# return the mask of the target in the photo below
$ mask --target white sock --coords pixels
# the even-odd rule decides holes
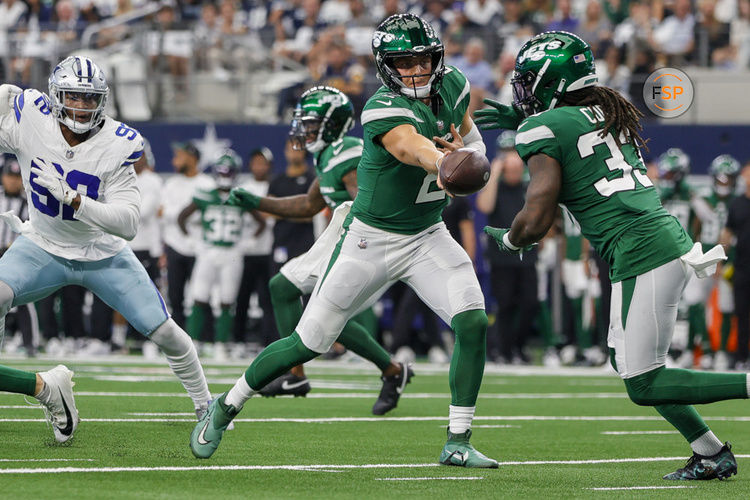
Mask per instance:
[[[238,410],[242,408],[245,402],[253,396],[256,392],[248,384],[243,374],[237,381],[234,386],[230,389],[225,397],[224,403],[233,406]]]
[[[715,436],[713,432],[709,430],[694,441],[690,443],[692,450],[699,455],[708,456],[712,456],[718,453],[723,446],[723,443]]]
[[[452,434],[462,434],[472,427],[471,426],[476,407],[469,407],[457,406],[449,405],[449,429]]]
[[[118,347],[123,347],[125,346],[128,324],[116,324],[112,326],[112,331],[111,340],[112,344]]]

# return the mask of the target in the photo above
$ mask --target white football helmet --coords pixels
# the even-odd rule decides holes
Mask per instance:
[[[103,119],[103,112],[107,102],[109,91],[105,76],[101,69],[90,58],[79,56],[70,56],[59,63],[51,73],[48,83],[52,113],[55,118],[76,133],[85,133],[98,125]],[[64,105],[67,93],[79,94],[83,97],[96,100],[97,106],[91,110]],[[76,113],[89,114],[89,120],[84,122],[76,120]]]

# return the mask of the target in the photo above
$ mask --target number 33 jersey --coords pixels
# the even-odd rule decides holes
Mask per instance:
[[[559,202],[565,205],[579,223],[583,234],[610,266],[610,275],[613,282],[636,276],[684,255],[691,249],[692,241],[677,221],[662,206],[655,188],[646,174],[646,169],[638,151],[622,137],[616,140],[612,129],[602,137],[604,115],[600,107],[565,106],[530,116],[519,125],[516,137],[516,149],[525,162],[536,154],[545,154],[560,162],[562,174]]]
[[[143,153],[143,139],[137,131],[108,117],[103,122],[99,130],[82,143],[71,147],[63,137],[59,122],[51,113],[48,96],[36,90],[28,89],[16,97],[9,112],[0,118],[0,150],[17,155],[22,171],[23,183],[28,201],[31,230],[26,236],[46,251],[60,257],[73,260],[90,261],[100,260],[117,254],[126,244],[125,240],[77,219],[74,209],[57,200],[44,188],[36,183],[36,167],[58,172],[73,189],[93,200],[104,203],[132,204],[137,210],[140,202],[133,165]]]

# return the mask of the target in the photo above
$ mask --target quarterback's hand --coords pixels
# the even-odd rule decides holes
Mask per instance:
[[[242,188],[235,188],[231,190],[229,197],[226,202],[226,204],[243,208],[247,210],[255,210],[259,206],[261,198]]]
[[[523,247],[516,247],[512,245],[506,235],[510,232],[510,228],[496,228],[488,226],[485,226],[483,231],[495,240],[500,250],[506,252],[519,254],[522,258],[524,252],[530,251],[537,243]]]
[[[0,115],[8,113],[12,107],[15,97],[23,92],[23,90],[15,85],[7,84],[2,84],[0,87]]]
[[[37,177],[35,182],[39,185],[47,189],[53,197],[66,205],[71,205],[79,193],[71,188],[64,179],[55,173],[52,173],[42,169],[35,170]]]
[[[480,129],[485,130],[499,128],[511,130],[516,130],[524,118],[523,111],[512,105],[505,105],[490,99],[483,99],[484,103],[491,107],[479,110],[474,112],[474,121]]]

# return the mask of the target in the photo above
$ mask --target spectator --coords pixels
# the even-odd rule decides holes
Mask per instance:
[[[580,23],[579,19],[572,14],[571,7],[571,0],[558,0],[556,3],[557,8],[554,17],[547,25],[547,31],[565,31],[573,33],[577,32]]]
[[[503,363],[528,363],[529,359],[524,350],[527,335],[531,330],[532,322],[536,313],[538,302],[536,265],[537,249],[524,253],[522,261],[518,256],[499,251],[497,245],[489,244],[486,248],[486,254],[490,263],[490,278],[492,293],[496,302],[497,315],[492,335],[488,335],[488,355]],[[497,227],[509,227],[515,215],[524,204],[525,193],[524,174],[524,163],[514,149],[501,150],[493,161],[491,175],[487,185],[477,196],[476,204],[478,210],[488,215],[488,224]]]
[[[731,65],[727,60],[727,64],[739,69],[747,69],[750,64],[750,0],[738,0],[738,16],[732,20],[730,27],[730,45],[731,51],[729,56],[733,62]]]
[[[584,40],[588,42],[596,57],[601,57],[600,47],[603,41],[611,39],[612,25],[607,17],[603,15],[600,0],[589,0],[587,4],[583,21],[578,26],[576,33]]]
[[[192,47],[193,33],[187,30],[178,20],[172,0],[163,0],[160,9],[156,15],[156,22],[153,30],[150,34],[148,53],[153,68],[162,75],[169,74],[173,80],[174,98],[179,101],[187,100],[188,83],[187,78],[190,59],[193,53]],[[171,101],[160,95],[156,106],[163,106],[165,101]],[[162,91],[162,84],[157,88]]]
[[[498,0],[467,0],[464,5],[463,12],[470,22],[480,26],[487,26],[493,19],[493,18],[501,14],[504,9]]]
[[[492,69],[488,62],[484,59],[485,55],[485,44],[480,38],[472,38],[466,44],[462,56],[448,62],[462,71],[469,81],[471,85],[470,96],[470,102],[468,112],[471,116],[474,111],[483,107],[482,99],[489,95],[492,90],[493,84],[493,78]]]
[[[716,0],[699,0],[698,5],[699,19],[695,28],[695,46],[693,62],[701,66],[711,66],[722,63],[728,58],[730,41],[730,24],[719,21],[715,16]]]
[[[195,49],[194,53],[196,69],[206,71],[215,71],[220,67],[221,51],[221,41],[222,31],[219,22],[217,6],[213,3],[205,3],[201,9],[201,17],[194,29],[195,37]]]
[[[672,66],[683,64],[694,47],[694,33],[695,21],[689,0],[674,0],[674,14],[665,18],[653,31],[651,40],[656,50],[667,57],[665,63]]]
[[[276,41],[274,45],[274,55],[291,58],[299,62],[304,61],[317,36],[327,25],[319,19],[320,5],[320,0],[302,0],[300,9],[294,10],[291,16],[272,13],[271,19],[275,21],[276,33]]]
[[[451,9],[447,8],[446,2],[439,0],[426,0],[423,5],[422,11],[419,15],[433,27],[438,38],[442,38],[442,34],[445,33],[447,28],[452,22],[454,17],[454,13]]]
[[[248,311],[251,295],[255,292],[262,315],[260,338],[263,345],[267,345],[280,337],[276,331],[268,285],[270,278],[271,251],[273,244],[273,219],[268,218],[268,223],[262,228],[252,216],[244,214],[243,235],[240,243],[244,256],[244,267],[237,299],[233,338],[238,342],[245,340],[248,318]],[[249,156],[248,165],[252,177],[240,186],[258,196],[266,196],[269,188],[269,180],[273,164],[273,155],[268,148],[263,147],[253,151]]]
[[[599,84],[612,88],[618,91],[627,98],[629,98],[630,77],[631,75],[629,68],[622,63],[621,52],[613,43],[605,43],[603,46],[604,53],[602,58],[596,59],[595,63],[596,67],[596,72],[599,79]]]
[[[750,161],[745,163],[741,173],[745,186],[745,192],[733,200],[729,207],[726,226],[722,234],[721,242],[727,249],[733,240],[735,248],[733,280],[735,311],[737,319],[737,345],[735,369],[743,371],[750,369],[750,363],[748,359],[748,351],[750,339],[750,183]]]
[[[363,83],[366,69],[353,58],[349,48],[341,38],[327,38],[325,42],[321,42],[321,49],[324,55],[325,63],[322,68],[316,69],[313,78],[317,83],[334,87],[343,92],[350,98],[356,110],[362,110],[366,99]]]
[[[628,19],[630,1],[628,0],[604,0],[602,7],[612,25],[617,25]]]
[[[366,7],[364,0],[349,0],[349,6],[351,14],[351,18],[345,23],[346,31],[346,42],[352,49],[354,56],[364,56],[369,58],[371,55],[371,40],[375,25],[377,27],[377,22],[373,15],[372,10]]]

